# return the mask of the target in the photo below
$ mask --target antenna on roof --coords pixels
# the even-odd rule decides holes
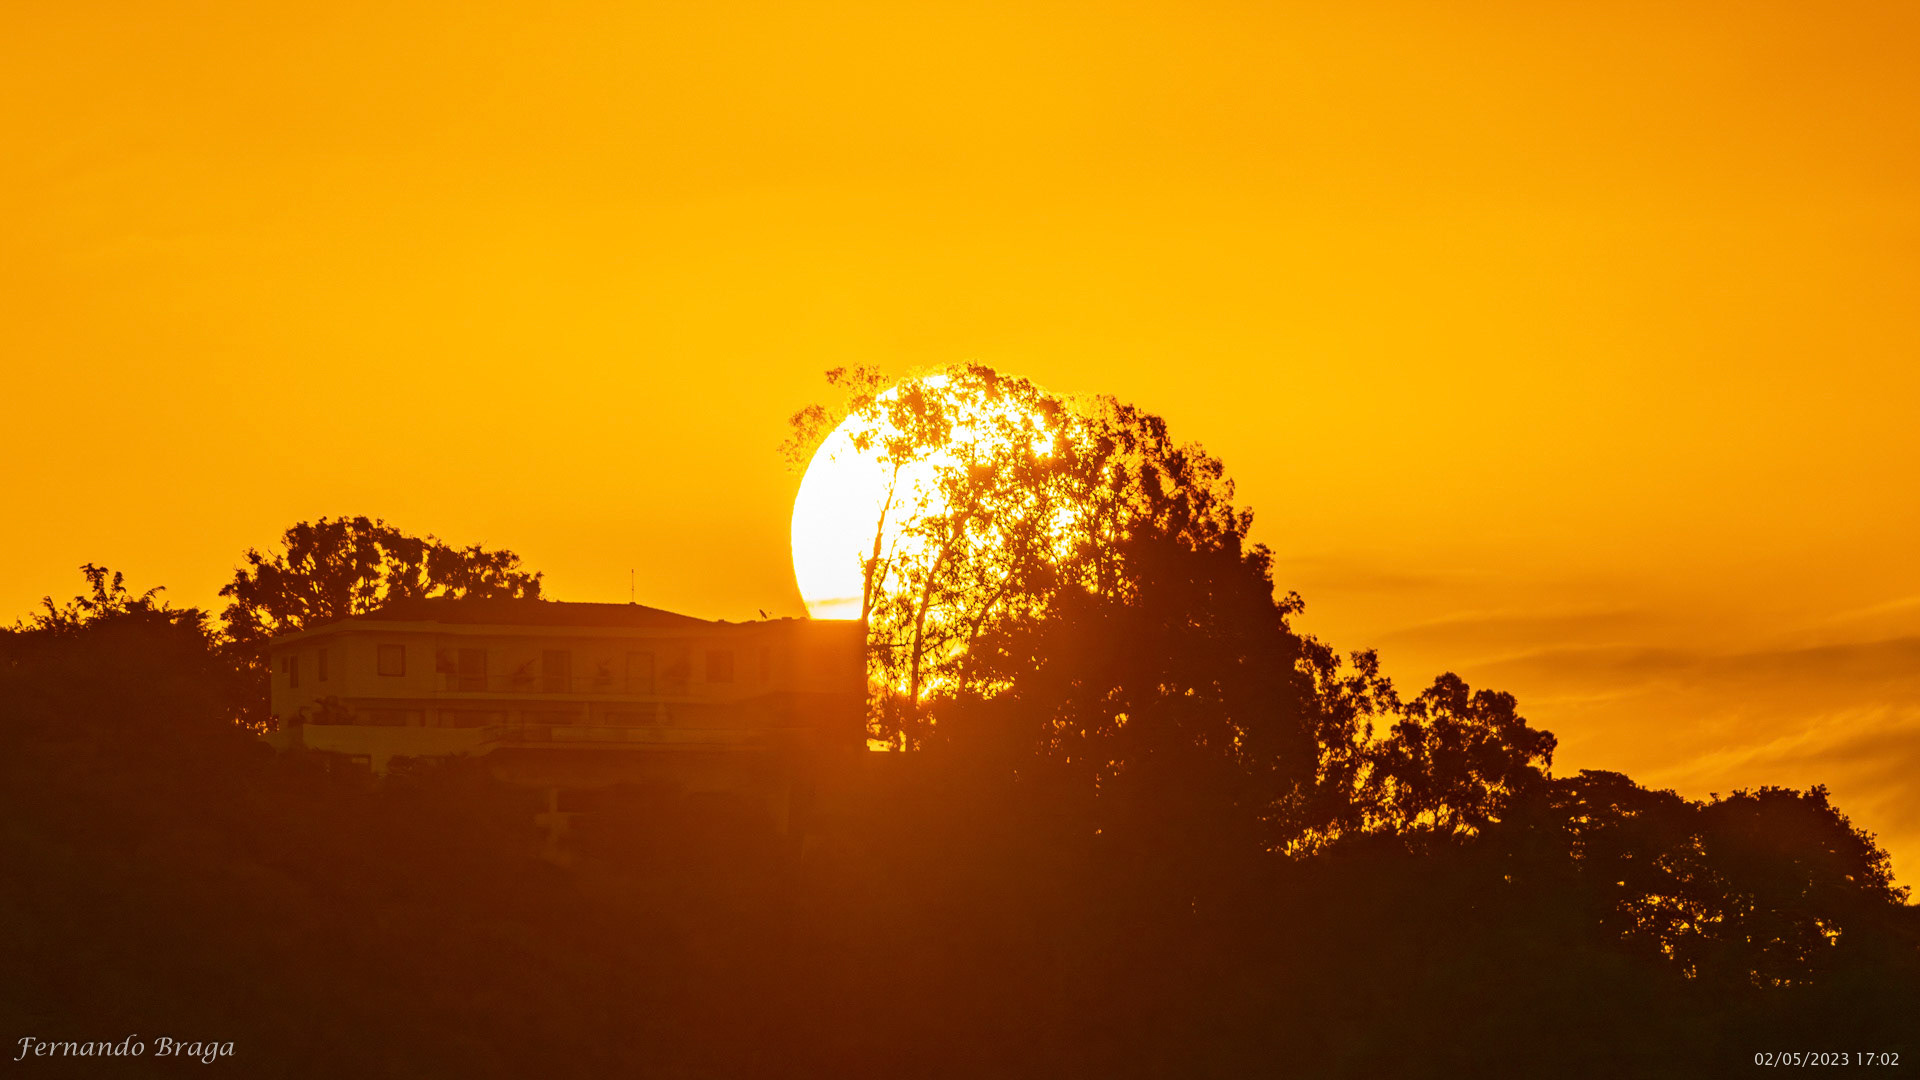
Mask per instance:
[[[630,569],[629,573],[630,577],[630,596],[629,603],[632,604],[636,602],[635,597],[634,570]]]

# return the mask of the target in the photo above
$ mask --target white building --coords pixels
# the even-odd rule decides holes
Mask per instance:
[[[639,605],[432,599],[392,603],[378,611],[282,636],[271,641],[271,709],[279,724],[273,743],[331,753],[381,774],[399,756],[485,755],[497,776],[562,792],[636,780],[668,780],[684,790],[739,790],[745,775],[760,789],[772,775],[792,773],[767,762],[865,748],[864,625],[857,622],[785,619],[743,623],[708,621]]]

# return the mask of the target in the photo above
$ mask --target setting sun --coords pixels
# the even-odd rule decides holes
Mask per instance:
[[[895,472],[876,447],[861,448],[855,445],[855,433],[864,426],[860,417],[850,417],[837,426],[816,451],[806,471],[794,503],[791,526],[792,554],[796,583],[812,618],[855,619],[862,617],[863,565],[871,557],[876,526],[884,519]],[[900,480],[925,495],[931,469],[923,464],[901,471]]]
[[[921,549],[927,540],[915,528],[946,513],[953,484],[951,473],[1028,443],[1047,453],[1055,436],[1046,433],[1047,420],[1004,397],[992,400],[956,384],[953,374],[941,373],[891,386],[840,422],[813,453],[795,499],[791,528],[792,553],[796,582],[812,618],[861,619],[873,600],[867,574],[875,570],[874,586],[884,586],[886,566]],[[944,413],[932,415],[927,401],[943,396]],[[927,427],[939,428],[937,441],[926,432]]]

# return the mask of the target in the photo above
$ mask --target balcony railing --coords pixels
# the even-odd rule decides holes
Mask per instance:
[[[493,739],[503,744],[536,745],[601,745],[614,744],[738,746],[775,741],[789,741],[799,733],[799,729],[765,726],[744,727],[676,726],[657,724],[622,725],[584,724],[529,724],[503,724]]]
[[[593,674],[565,676],[535,674],[477,675],[438,672],[435,676],[435,687],[438,692],[520,695],[597,695],[627,697],[686,697],[692,695],[691,679],[641,679]]]

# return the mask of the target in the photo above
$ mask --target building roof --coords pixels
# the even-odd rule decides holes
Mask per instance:
[[[274,637],[276,644],[334,632],[369,623],[403,623],[509,627],[663,629],[692,629],[751,625],[712,621],[636,604],[598,603],[511,599],[433,598],[390,601],[371,612],[338,619]]]
[[[637,604],[600,603],[513,599],[481,599],[436,597],[388,602],[377,610],[354,618],[385,621],[430,622],[474,625],[664,628],[719,625],[711,621]]]

